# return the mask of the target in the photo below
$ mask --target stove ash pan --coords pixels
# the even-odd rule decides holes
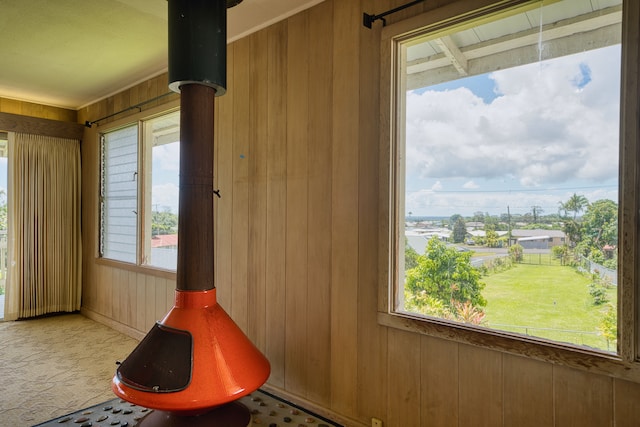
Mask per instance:
[[[169,327],[156,322],[154,326],[127,359],[121,363],[117,371],[117,377],[124,384],[133,389],[145,392],[167,393],[180,391],[185,389],[190,385],[193,368],[193,338],[190,332]]]

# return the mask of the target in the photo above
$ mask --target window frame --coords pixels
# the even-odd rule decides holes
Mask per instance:
[[[148,274],[169,279],[176,279],[176,270],[159,267],[144,263],[145,252],[147,235],[145,224],[148,216],[150,222],[150,213],[147,214],[145,206],[145,198],[151,198],[151,188],[146,189],[147,185],[151,185],[150,177],[147,171],[152,161],[150,155],[152,150],[147,148],[145,142],[145,123],[156,118],[173,113],[180,110],[179,101],[174,101],[134,114],[122,119],[113,121],[103,125],[99,125],[96,134],[96,139],[99,146],[97,162],[98,184],[98,196],[96,200],[96,223],[95,232],[96,242],[95,259],[98,264],[112,266],[126,270]],[[101,217],[102,213],[101,204],[102,166],[102,136],[106,133],[118,130],[135,124],[138,128],[138,158],[137,207],[139,214],[137,218],[136,253],[136,263],[131,263],[103,257],[100,250],[102,242],[101,231],[102,222]]]
[[[639,288],[640,258],[640,193],[640,152],[639,115],[640,48],[637,44],[639,33],[636,23],[640,20],[640,5],[635,1],[623,0],[621,66],[619,176],[619,225],[618,348],[617,355],[562,344],[533,337],[522,337],[499,331],[396,311],[394,305],[395,282],[403,257],[398,256],[402,234],[397,219],[403,209],[397,202],[397,195],[403,191],[395,177],[405,172],[399,158],[403,139],[402,126],[397,126],[404,116],[402,104],[395,94],[400,80],[395,68],[399,57],[399,43],[426,31],[433,33],[445,31],[452,27],[462,28],[466,25],[477,25],[479,20],[488,19],[530,6],[538,7],[543,0],[460,0],[387,26],[381,29],[380,124],[380,198],[387,201],[380,204],[380,258],[377,320],[381,325],[467,344],[634,381],[640,382],[640,357],[638,349],[640,330],[638,323],[640,308]]]

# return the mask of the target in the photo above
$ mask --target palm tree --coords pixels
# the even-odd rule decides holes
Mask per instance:
[[[575,192],[569,199],[566,203],[560,203],[560,209],[566,212],[573,212],[573,220],[575,221],[577,214],[583,211],[588,207],[589,203],[587,199],[584,195],[577,195]]]

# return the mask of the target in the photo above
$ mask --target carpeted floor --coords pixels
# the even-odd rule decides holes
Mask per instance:
[[[0,426],[15,427],[31,426],[85,407],[97,404],[113,398],[109,384],[116,368],[115,361],[125,359],[136,345],[137,341],[78,314],[68,314],[38,319],[13,322],[0,322]]]

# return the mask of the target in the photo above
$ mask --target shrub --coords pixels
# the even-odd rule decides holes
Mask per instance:
[[[564,245],[556,246],[552,247],[552,255],[556,258],[560,260],[563,265],[566,265],[568,262],[570,253],[569,248],[566,244]]]
[[[594,305],[600,305],[604,304],[608,302],[608,300],[605,288],[596,282],[591,282],[589,285],[589,292],[593,299]]]
[[[514,244],[516,245],[512,245],[509,249],[509,254],[514,262],[520,262],[523,260],[524,248],[519,244]]]
[[[603,313],[603,317],[601,320],[598,328],[607,341],[607,346],[613,344],[614,348],[617,338],[617,310],[612,304],[608,304],[606,309]]]

